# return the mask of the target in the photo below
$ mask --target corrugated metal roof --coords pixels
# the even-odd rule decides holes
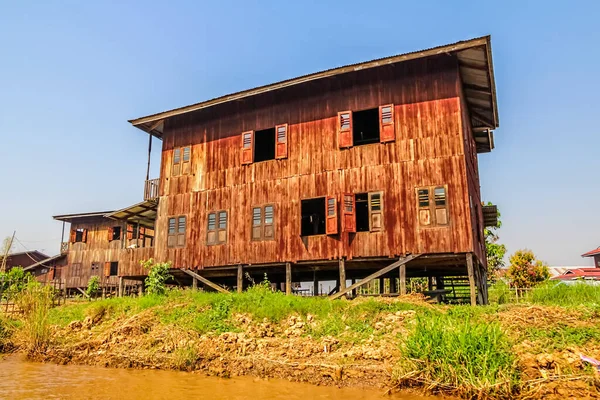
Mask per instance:
[[[128,121],[133,125],[161,139],[164,119],[225,103],[300,84],[341,74],[346,73],[442,54],[459,53],[460,70],[468,104],[472,110],[474,126],[487,126],[492,129],[498,127],[498,117],[495,86],[491,53],[491,45],[490,36],[482,37],[427,49],[334,68],[242,91],[194,104],[154,114]]]
[[[590,256],[600,255],[600,247],[597,248],[597,249],[589,251],[589,252],[582,254],[582,257],[592,257]]]

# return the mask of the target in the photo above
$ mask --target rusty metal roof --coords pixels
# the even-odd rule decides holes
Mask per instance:
[[[154,224],[157,217],[157,206],[158,204],[156,200],[147,200],[114,212],[108,213],[104,216],[112,219],[125,221],[128,223],[138,223],[142,226],[152,229],[154,229]]]
[[[171,117],[191,112],[269,92],[341,74],[403,62],[443,54],[456,54],[459,61],[459,67],[466,99],[471,113],[473,128],[496,129],[499,124],[491,50],[491,36],[482,37],[427,49],[344,66],[310,74],[247,90],[215,98],[202,102],[135,119],[128,121],[133,125],[158,138],[162,138],[165,119]],[[481,137],[482,143],[493,148],[493,137]]]

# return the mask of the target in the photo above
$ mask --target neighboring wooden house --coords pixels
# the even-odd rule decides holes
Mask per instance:
[[[597,247],[599,248],[590,251],[583,254],[582,257],[587,257],[592,258],[594,266],[594,267],[599,268],[600,268],[600,247]]]
[[[289,294],[292,281],[338,280],[337,297],[372,279],[390,279],[390,291],[405,293],[407,277],[429,277],[430,289],[444,290],[444,277],[469,276],[472,302],[487,303],[484,225],[494,223],[495,210],[482,207],[477,155],[494,149],[492,130],[498,127],[498,114],[489,36],[430,49],[331,69],[129,121],[149,135],[149,151],[154,137],[162,140],[162,160],[159,179],[146,180],[144,203],[117,212],[56,216],[58,220],[72,223],[68,257],[70,269],[101,267],[105,263],[119,263],[115,274],[124,279],[143,279],[138,261],[149,258],[172,263],[177,282],[216,283],[242,290],[246,273],[260,281],[265,273],[272,282],[285,283]],[[152,234],[150,246],[127,254],[128,244],[109,236],[119,220],[122,233],[137,217]]]
[[[579,281],[583,280],[588,281],[600,281],[600,268],[570,268],[560,275],[551,278],[554,280],[569,281]]]
[[[20,267],[25,268],[40,261],[48,258],[48,256],[36,250],[32,251],[28,251],[20,252],[9,254],[6,258],[6,271],[8,271],[14,267]],[[0,255],[0,264],[1,266],[4,257],[3,255]]]
[[[52,257],[49,257],[29,266],[23,269],[24,271],[30,273],[40,282],[47,282],[55,280],[60,280],[63,274],[63,269],[65,269],[67,264],[67,258],[66,254],[59,254]]]

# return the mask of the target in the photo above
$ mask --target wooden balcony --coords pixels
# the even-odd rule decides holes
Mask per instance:
[[[144,201],[149,200],[153,200],[158,199],[159,195],[159,179],[150,179],[152,180],[147,180],[145,181],[144,192]]]
[[[69,250],[69,242],[61,242],[60,253],[63,254],[67,253]]]

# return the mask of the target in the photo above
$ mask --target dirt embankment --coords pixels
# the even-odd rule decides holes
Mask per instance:
[[[392,378],[394,369],[401,358],[400,340],[411,332],[417,313],[411,310],[382,313],[372,322],[376,333],[365,339],[353,340],[351,331],[338,337],[327,336],[314,338],[308,334],[319,322],[312,315],[301,316],[293,315],[279,323],[254,319],[248,314],[235,314],[233,318],[234,332],[200,334],[193,330],[179,328],[175,325],[162,322],[152,308],[133,315],[109,316],[109,311],[103,310],[62,328],[54,326],[52,343],[45,352],[32,355],[35,360],[126,368],[171,369],[202,372],[208,375],[227,377],[250,375],[260,377],[280,378],[320,385],[365,386],[395,390]],[[583,374],[585,366],[580,359],[580,353],[600,358],[600,344],[582,340],[585,345],[556,345],[554,335],[530,336],[532,330],[551,333],[558,325],[576,328],[594,327],[595,321],[575,310],[566,311],[559,307],[515,306],[493,313],[482,314],[481,318],[501,323],[513,341],[523,384],[521,398],[600,398],[600,379]]]

